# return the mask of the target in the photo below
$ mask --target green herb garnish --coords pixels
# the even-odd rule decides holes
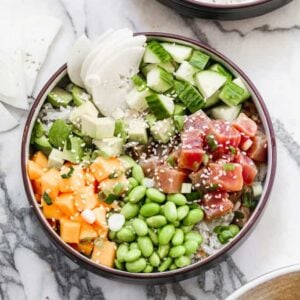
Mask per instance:
[[[233,154],[235,155],[237,152],[235,147],[234,149],[234,147],[230,145],[229,147],[229,151]]]
[[[44,192],[42,198],[43,196],[43,199],[46,203],[48,205],[52,205],[52,203],[53,203],[51,198],[47,192]]]
[[[168,156],[167,160],[166,161],[171,167],[175,167],[176,165],[176,159],[172,156]]]
[[[187,200],[188,201],[190,201],[188,202],[202,199],[203,195],[203,193],[199,191],[194,191],[188,194],[185,194],[185,196]]]
[[[105,199],[104,201],[108,204],[110,204],[114,202],[114,201],[119,199],[119,198],[118,196],[113,194],[109,194]]]
[[[69,172],[65,174],[63,174],[60,176],[64,179],[70,178],[72,175],[74,171],[74,169],[71,165]]]
[[[225,171],[234,171],[235,169],[235,165],[231,163],[225,163],[223,166],[223,167]]]
[[[207,135],[206,137],[206,141],[211,151],[215,151],[217,149],[218,145],[218,144],[215,139],[213,135]]]

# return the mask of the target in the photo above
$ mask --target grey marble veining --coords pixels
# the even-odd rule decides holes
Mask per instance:
[[[300,261],[299,247],[300,239],[295,222],[299,225],[297,212],[300,208],[300,203],[295,197],[298,191],[300,171],[300,122],[299,118],[300,102],[298,96],[300,57],[300,1],[295,1],[280,10],[261,17],[243,21],[226,22],[202,20],[183,17],[153,0],[9,0],[0,0],[0,16],[7,9],[22,9],[23,13],[50,15],[62,19],[63,27],[43,67],[34,91],[34,97],[51,74],[65,62],[69,50],[76,37],[85,32],[92,39],[108,28],[128,27],[136,31],[162,31],[180,34],[195,38],[223,52],[241,66],[256,84],[264,97],[273,118],[278,140],[278,172],[272,196],[266,212],[257,228],[245,243],[231,256],[227,256],[224,262],[208,271],[200,273],[197,277],[177,283],[158,286],[144,286],[115,282],[95,275],[74,264],[52,245],[38,223],[27,202],[22,183],[19,162],[21,136],[27,112],[14,110],[14,114],[21,121],[21,126],[8,133],[0,134],[0,299],[9,300],[72,299],[154,299],[222,299],[250,279],[278,267]],[[274,231],[281,242],[279,247],[277,239],[272,238]]]

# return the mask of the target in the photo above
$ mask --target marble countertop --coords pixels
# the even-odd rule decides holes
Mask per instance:
[[[298,196],[298,189],[300,174],[300,112],[299,89],[300,48],[300,1],[295,1],[280,10],[261,17],[242,21],[224,22],[192,19],[183,17],[153,0],[32,0],[0,0],[0,16],[2,6],[10,5],[12,10],[22,2],[26,9],[24,13],[34,13],[54,16],[62,20],[63,26],[40,74],[33,97],[36,96],[41,87],[53,72],[64,63],[71,46],[76,37],[84,33],[93,38],[108,28],[130,27],[135,31],[160,31],[181,34],[198,39],[221,51],[233,60],[250,76],[261,92],[270,111],[277,135],[278,149],[278,166],[276,179],[269,204],[259,224],[246,242],[220,265],[196,277],[179,283],[157,286],[139,286],[111,281],[88,272],[74,264],[57,250],[48,240],[30,209],[23,188],[19,161],[21,136],[25,120],[28,112],[14,110],[14,115],[22,122],[20,126],[9,132],[0,134],[0,299],[20,300],[65,299],[140,299],[222,299],[246,282],[264,273],[283,266],[300,262],[300,251],[299,219],[300,203]]]

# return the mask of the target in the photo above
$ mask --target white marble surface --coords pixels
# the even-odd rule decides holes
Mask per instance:
[[[260,90],[270,111],[276,131],[278,144],[278,168],[273,192],[263,218],[250,237],[235,253],[219,266],[196,277],[179,283],[160,286],[138,286],[122,283],[118,283],[96,276],[73,264],[50,243],[30,210],[23,188],[19,163],[21,135],[27,112],[14,110],[14,114],[22,124],[12,131],[0,135],[0,299],[20,300],[61,299],[157,299],[222,299],[235,289],[249,280],[271,270],[286,265],[300,262],[300,250],[299,219],[300,204],[298,191],[300,175],[300,112],[299,89],[300,48],[300,1],[294,1],[282,9],[264,16],[250,20],[230,22],[209,21],[184,18],[153,0],[0,0],[0,15],[7,11],[25,14],[40,14],[54,16],[62,20],[63,26],[42,70],[33,96],[35,96],[50,74],[65,62],[69,50],[76,37],[84,32],[92,39],[107,28],[131,27],[134,31],[162,31],[182,34],[199,39],[223,52],[243,68]]]

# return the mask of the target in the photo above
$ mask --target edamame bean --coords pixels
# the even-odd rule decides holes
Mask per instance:
[[[169,268],[170,271],[178,269],[177,268],[177,267],[175,263],[172,263]]]
[[[152,203],[147,203],[142,206],[140,210],[140,214],[145,217],[150,217],[156,215],[160,212],[160,205],[156,203],[150,202]]]
[[[117,250],[116,254],[117,258],[120,263],[124,262],[125,260],[124,258],[126,254],[129,250],[128,244],[122,243],[124,244],[120,244]]]
[[[218,234],[218,238],[221,243],[221,244],[225,244],[226,243],[230,240],[229,239],[233,238],[233,235],[231,231],[226,229],[227,230],[223,230]]]
[[[171,194],[167,196],[167,200],[172,202],[179,206],[185,205],[187,202],[187,200],[185,196],[181,194],[177,193],[179,194]]]
[[[184,239],[184,234],[182,230],[183,229],[178,228],[176,229],[175,230],[175,231],[174,235],[172,239],[172,244],[175,246],[181,245],[183,243]]]
[[[182,220],[188,215],[189,211],[189,207],[186,205],[184,205],[177,208],[177,217],[180,222]]]
[[[158,237],[154,230],[149,228],[148,227],[148,232],[149,236],[152,241],[152,242],[154,245],[158,245]]]
[[[135,261],[126,263],[126,267],[127,271],[134,273],[138,273],[143,271],[145,269],[146,265],[147,264],[145,259],[141,257]]]
[[[175,226],[173,227],[179,227],[181,225],[179,221],[177,220],[171,223]]]
[[[138,215],[139,211],[139,205],[137,204],[127,202],[122,208],[120,212],[120,213],[124,215],[125,219],[128,220],[133,218]]]
[[[147,190],[146,194],[148,198],[155,202],[162,203],[164,202],[166,198],[165,194],[154,188],[151,188],[147,189]]]
[[[193,225],[201,221],[204,217],[204,213],[200,208],[197,208],[190,210],[188,214],[183,220],[183,224],[189,226],[189,225]]]
[[[147,197],[146,196],[145,204],[148,203],[153,203],[153,201]]]
[[[233,224],[232,223],[229,227],[229,229],[231,232],[233,236],[233,237],[237,235],[239,233],[240,229],[237,225]]]
[[[199,232],[193,231],[186,233],[185,237],[185,241],[191,240],[195,240],[198,244],[198,245],[202,245],[201,244],[203,240],[203,239],[202,235]]]
[[[187,266],[191,264],[191,259],[189,257],[185,256],[183,256],[176,258],[175,261],[176,266],[180,268]]]
[[[151,273],[153,270],[153,266],[149,264],[148,263],[143,271],[143,273]]]
[[[138,186],[138,182],[135,178],[131,177],[128,179],[128,192],[132,190],[134,187]]]
[[[138,244],[136,242],[132,242],[131,244],[130,242],[129,249],[129,250],[138,249]]]
[[[167,245],[159,245],[157,252],[159,256],[161,259],[165,258],[168,254],[170,249],[170,245],[169,244]]]
[[[176,258],[181,256],[184,255],[186,250],[184,246],[180,245],[178,246],[172,247],[169,252],[169,256],[173,258]]]
[[[109,234],[108,235],[110,240],[114,240],[116,237],[116,233],[118,232],[114,231],[109,231]]]
[[[150,264],[154,267],[158,267],[160,264],[160,259],[159,255],[156,252],[152,252],[154,253],[150,256],[149,260]]]
[[[133,231],[128,227],[123,227],[122,229],[117,232],[117,238],[122,242],[130,242],[134,240],[135,239],[135,235]]]
[[[192,240],[188,240],[184,243],[183,247],[184,245],[186,252],[185,250],[185,255],[189,256],[190,255],[194,254],[197,250],[199,246],[196,240],[194,240],[190,239]]]
[[[148,231],[148,227],[144,220],[138,219],[137,218],[133,220],[132,225],[133,228],[135,232],[138,236],[143,236],[147,235]]]
[[[121,262],[116,259],[115,258],[114,264],[116,268],[120,270],[124,270],[124,266]]]
[[[174,225],[170,224],[169,224],[167,225],[166,225],[159,231],[158,236],[158,240],[159,244],[164,245],[170,244],[169,243],[174,235],[175,231],[175,229]]]
[[[133,250],[129,250],[125,255],[124,258],[125,262],[132,262],[138,259],[141,255],[142,254],[140,250],[138,249],[131,249]]]
[[[158,270],[159,272],[163,272],[167,270],[172,263],[173,262],[172,258],[169,257],[165,259],[159,267]]]
[[[164,214],[168,221],[172,223],[172,222],[176,221],[177,217],[177,212],[176,205],[172,202],[167,202],[164,207]]]
[[[157,216],[153,216],[146,219],[147,224],[151,227],[156,228],[158,228],[163,226],[168,223],[167,222],[167,221],[165,217],[161,215],[155,215]]]
[[[136,186],[138,187],[134,187],[128,195],[129,202],[134,203],[136,203],[143,199],[146,193],[146,188],[143,186]]]
[[[136,164],[136,165],[133,166],[132,171],[132,175],[135,180],[139,183],[141,183],[144,178],[144,173],[142,167]]]
[[[144,237],[139,237],[137,241],[139,248],[141,251],[143,256],[146,257],[150,257],[152,254],[154,250],[152,241],[151,240],[148,236]]]
[[[181,230],[182,229],[184,233],[188,233],[189,232],[193,229],[194,225],[190,225],[192,226],[181,226]]]

